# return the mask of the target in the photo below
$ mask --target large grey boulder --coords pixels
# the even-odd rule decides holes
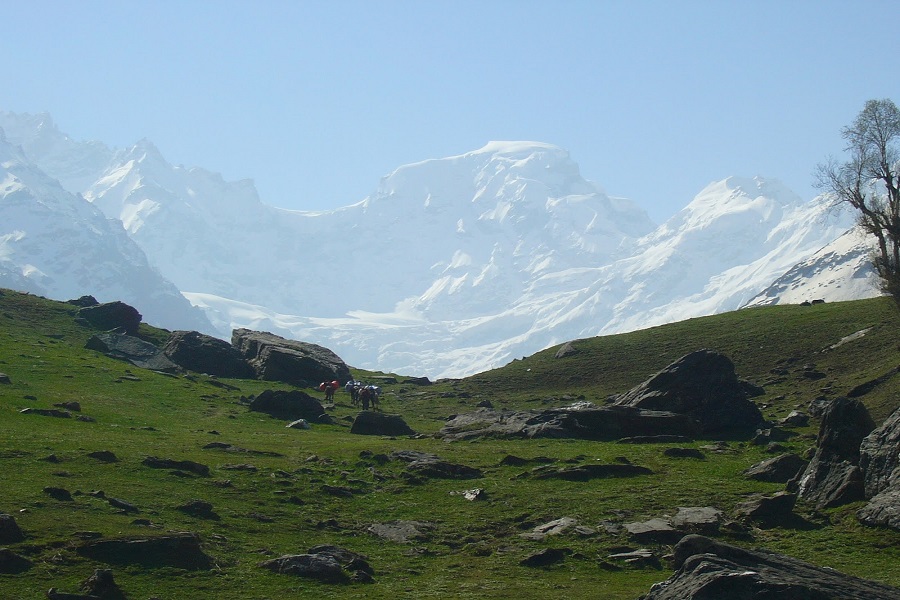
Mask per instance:
[[[829,508],[864,499],[865,495],[863,472],[859,465],[861,441],[874,429],[874,423],[865,406],[857,400],[841,397],[832,401],[825,410],[818,435],[816,452],[802,475],[788,484],[788,489],[796,491],[800,499],[813,503],[819,508]]]
[[[860,445],[859,455],[859,463],[864,472],[865,493],[867,497],[872,497],[892,487],[900,487],[900,408],[898,408],[882,424],[863,439]]]
[[[354,420],[350,430],[352,434],[369,435],[392,436],[402,436],[415,435],[416,433],[403,419],[400,415],[394,415],[371,411],[361,411]]]
[[[92,336],[85,345],[86,349],[98,351],[110,357],[129,362],[137,367],[169,373],[177,372],[180,368],[163,354],[161,350],[151,343],[131,335],[113,332],[103,332]]]
[[[711,350],[700,350],[687,355],[674,362],[645,381],[616,399],[615,405],[649,410],[666,411],[687,416],[699,422],[703,434],[726,434],[736,432],[755,431],[764,420],[759,410],[748,398],[748,386],[737,378],[733,363],[728,357]]]
[[[370,583],[374,582],[374,571],[370,565],[366,556],[340,547],[329,545],[320,545],[312,548],[306,553],[302,554],[286,555],[259,563],[260,567],[265,568],[276,573],[314,579],[326,583]]]
[[[318,422],[325,414],[325,410],[319,400],[299,390],[284,391],[280,390],[265,390],[258,395],[250,402],[249,410],[264,413],[276,418],[288,421],[294,421],[300,419],[304,419],[311,422]]]
[[[655,584],[641,600],[709,600],[721,598],[787,600],[829,600],[838,598],[848,600],[899,600],[900,589],[847,575],[830,568],[823,568],[788,556],[760,550],[748,550],[716,541],[699,535],[689,535],[682,538],[674,550],[676,572],[666,581]]]
[[[143,316],[134,307],[119,301],[80,307],[76,314],[76,319],[94,328],[105,331],[116,330],[131,335],[136,335]]]
[[[166,357],[183,368],[192,371],[221,377],[234,378],[255,378],[255,371],[236,348],[226,341],[195,331],[175,331],[170,336],[162,350]]]
[[[305,386],[312,386],[324,381],[334,381],[345,382],[352,378],[349,368],[341,358],[329,349],[314,344],[286,339],[267,332],[258,332],[246,329],[235,329],[232,334],[232,344],[248,362],[255,372],[257,378],[269,381],[279,381]]]
[[[864,473],[864,481],[865,493],[870,502],[856,513],[859,519],[864,525],[889,527],[900,531],[900,407],[862,441],[860,448],[860,466]]]
[[[793,453],[786,453],[757,463],[745,470],[743,474],[748,478],[753,480],[777,483],[786,483],[794,478],[807,467],[808,461]]]

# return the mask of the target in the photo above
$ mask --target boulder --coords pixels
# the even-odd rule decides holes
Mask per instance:
[[[0,548],[0,574],[14,574],[21,573],[31,568],[34,564],[28,559],[19,555],[7,548]]]
[[[0,513],[0,544],[7,544],[22,542],[25,538],[24,534],[13,517],[8,514]]]
[[[0,372],[0,384],[10,384],[12,383],[10,378],[7,374]]]
[[[289,340],[267,332],[258,332],[246,329],[235,329],[232,334],[232,344],[248,362],[255,372],[257,378],[270,381],[279,381],[307,386],[314,385],[319,382],[336,380],[346,382],[352,378],[349,367],[331,350],[311,343]]]
[[[177,471],[188,472],[205,477],[210,474],[210,470],[208,466],[194,461],[186,460],[165,459],[152,456],[147,456],[142,462],[143,465],[153,468],[160,468],[176,470]]]
[[[678,530],[707,535],[713,535],[717,533],[723,518],[722,511],[710,506],[704,507],[679,507],[677,513],[671,520],[672,527]]]
[[[862,524],[873,527],[886,527],[900,531],[900,485],[885,490],[870,499],[866,506],[857,511],[857,518]]]
[[[43,488],[43,492],[52,498],[59,501],[73,501],[73,498],[70,492],[66,489],[52,486],[48,486]]]
[[[836,598],[867,600],[897,600],[900,596],[900,589],[843,574],[833,569],[820,567],[788,556],[760,550],[746,550],[697,535],[688,535],[681,539],[674,549],[674,565],[677,570],[668,580],[655,584],[641,600],[709,600],[715,598],[756,599],[789,599],[822,600]]]
[[[429,539],[430,531],[435,528],[433,523],[417,521],[402,520],[382,523],[376,523],[369,525],[366,529],[367,532],[383,539],[398,543],[407,543],[427,541]]]
[[[143,316],[134,308],[120,301],[105,303],[83,306],[77,310],[76,317],[80,322],[85,322],[94,328],[106,331],[117,330],[129,335],[136,335]]]
[[[746,469],[743,473],[747,478],[755,480],[776,483],[786,483],[794,478],[807,467],[808,462],[796,454],[786,453],[775,457],[761,461]]]
[[[260,563],[259,566],[278,573],[314,579],[326,583],[370,583],[374,582],[374,572],[366,556],[333,545],[321,545],[311,548],[306,554],[287,555]]]
[[[570,356],[572,356],[579,353],[579,351],[572,342],[566,342],[560,347],[554,355],[556,359],[561,359]]]
[[[793,410],[785,417],[779,421],[779,425],[786,427],[806,427],[809,423],[809,415],[799,411]]]
[[[214,562],[203,552],[199,538],[195,533],[182,532],[154,537],[129,537],[114,539],[101,539],[86,541],[75,549],[78,554],[93,560],[110,564],[133,564],[149,568],[160,567],[172,567],[190,570],[206,570],[211,568]]]
[[[75,299],[71,299],[65,302],[78,307],[84,307],[95,306],[100,303],[91,295],[85,295]]]
[[[566,554],[572,551],[566,549],[550,548],[546,548],[533,553],[521,560],[519,564],[528,567],[541,567],[564,562]]]
[[[482,473],[479,469],[456,463],[452,463],[441,459],[427,459],[410,462],[406,467],[408,472],[424,477],[440,479],[475,479],[483,477]]]
[[[226,341],[194,331],[174,331],[161,350],[172,362],[183,368],[192,371],[227,378],[255,378],[255,371],[236,348]]]
[[[819,508],[828,508],[864,499],[865,495],[863,472],[859,466],[861,441],[874,429],[874,423],[866,408],[860,401],[847,398],[836,398],[826,409],[820,426],[815,454],[799,478],[789,482],[788,489],[797,492],[800,499],[813,503]]]
[[[792,517],[797,498],[796,494],[784,491],[769,495],[758,494],[739,504],[735,510],[735,515],[740,519],[751,521],[765,527],[771,527],[788,522]]]
[[[869,503],[856,514],[862,523],[869,526],[882,526],[900,530],[900,409],[897,409],[876,429],[863,440],[860,447],[860,466],[864,473],[864,490]]]
[[[325,414],[325,410],[320,401],[306,393],[299,390],[284,391],[280,390],[264,390],[250,402],[249,410],[264,413],[276,418],[288,421],[295,421],[299,419],[304,419],[310,422],[316,422]]]
[[[87,341],[85,348],[100,352],[110,357],[129,362],[141,368],[171,373],[177,372],[180,368],[163,354],[161,350],[154,345],[132,335],[113,332],[104,332],[93,336]]]
[[[859,464],[864,473],[865,495],[870,498],[875,496],[889,488],[895,488],[900,489],[900,408],[898,408],[877,428],[864,438],[860,445],[860,451]]]
[[[350,430],[351,433],[363,435],[398,436],[407,436],[416,434],[402,418],[401,416],[372,411],[361,411],[354,420]]]
[[[689,417],[671,412],[648,410],[625,406],[611,406],[599,407],[585,402],[569,407],[549,409],[541,411],[511,411],[480,409],[474,412],[454,416],[443,425],[437,436],[448,441],[454,441],[478,438],[568,438],[607,441],[644,436],[677,435],[692,438],[699,434],[700,430],[695,421]]]
[[[616,398],[614,405],[648,410],[665,411],[687,416],[698,422],[703,434],[718,434],[754,431],[764,420],[758,408],[749,400],[746,386],[737,378],[732,360],[721,354],[710,350],[701,350],[682,357],[631,390]]]
[[[89,595],[105,600],[125,600],[126,597],[114,580],[112,571],[108,569],[95,569],[94,573],[82,583],[81,591]]]
[[[676,529],[667,519],[655,518],[644,522],[638,522],[628,523],[624,525],[625,529],[632,538],[639,543],[675,544],[685,533]]]

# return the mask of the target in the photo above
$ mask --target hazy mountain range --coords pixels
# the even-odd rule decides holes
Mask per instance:
[[[824,196],[806,201],[773,179],[731,177],[710,184],[668,221],[658,226],[632,201],[608,196],[599,186],[582,178],[576,163],[560,147],[534,142],[494,142],[466,154],[402,166],[383,178],[365,200],[332,211],[306,212],[279,209],[261,201],[251,181],[227,182],[211,171],[170,165],[152,143],[144,139],[128,149],[112,150],[101,143],[70,140],[46,115],[0,114],[0,285],[62,299],[93,293],[99,300],[121,299],[137,307],[150,323],[172,329],[197,329],[229,339],[232,328],[249,327],[328,346],[353,366],[433,377],[460,376],[491,368],[569,339],[627,331],[759,304],[859,298],[878,294],[865,240],[852,230],[853,215],[832,210]]]

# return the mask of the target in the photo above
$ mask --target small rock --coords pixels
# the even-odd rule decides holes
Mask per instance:
[[[25,539],[24,534],[13,517],[10,514],[0,513],[0,544],[7,544],[20,542]]]
[[[571,551],[565,549],[547,548],[531,554],[520,561],[519,565],[530,567],[539,567],[552,565],[564,561],[566,554]]]
[[[43,492],[53,498],[60,501],[72,501],[73,497],[69,491],[62,488],[49,486],[44,488],[43,487]]]

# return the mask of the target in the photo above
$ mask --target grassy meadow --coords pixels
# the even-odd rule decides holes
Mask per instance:
[[[0,599],[40,599],[51,586],[73,593],[96,568],[111,567],[118,585],[131,600],[331,598],[636,598],[671,574],[670,564],[633,568],[607,560],[610,554],[640,547],[614,525],[674,514],[678,507],[711,505],[728,513],[751,493],[780,491],[785,486],[745,479],[741,471],[773,454],[747,440],[728,440],[715,452],[712,439],[676,445],[701,449],[704,459],[668,457],[662,452],[673,444],[626,444],[572,440],[483,440],[447,443],[432,436],[450,415],[471,411],[486,399],[496,408],[539,409],[585,400],[601,404],[691,351],[710,347],[731,357],[739,376],[766,389],[754,400],[768,419],[779,419],[821,397],[834,398],[882,376],[885,381],[861,397],[878,423],[900,404],[900,341],[900,313],[890,299],[749,309],[625,334],[574,341],[578,353],[557,360],[555,347],[470,378],[419,385],[403,381],[415,375],[353,371],[356,378],[379,383],[385,391],[382,410],[401,415],[420,436],[393,439],[349,433],[356,410],[342,391],[329,411],[335,424],[288,430],[285,422],[247,410],[247,398],[266,389],[291,389],[288,385],[262,381],[215,379],[202,374],[174,376],[143,370],[83,348],[94,331],[74,323],[75,306],[5,290],[0,293],[0,370],[11,382],[0,386],[0,512],[14,516],[27,538],[7,547],[34,562],[27,572],[0,576]],[[900,587],[900,532],[861,527],[855,519],[856,504],[821,512],[798,503],[796,528],[722,530],[723,541],[781,552],[840,571]],[[79,543],[93,537],[148,536],[181,531],[197,532],[215,568],[199,571],[96,563],[74,552]],[[257,565],[268,558],[305,552],[317,544],[334,544],[366,555],[375,571],[376,584],[327,584],[269,572]],[[653,470],[653,475],[579,482],[532,478],[530,469],[550,458],[556,466],[627,461]],[[410,480],[402,462],[383,459],[395,450],[418,450],[483,470],[484,478],[468,480]],[[387,541],[368,532],[369,525],[400,520],[423,522],[424,536],[406,543]],[[594,533],[571,533],[534,542],[520,535],[561,516],[573,518]],[[210,466],[210,476],[182,476],[141,464],[147,456],[193,461]],[[522,558],[547,547],[568,549],[564,562],[541,568],[521,566]],[[785,450],[803,454],[815,445],[816,421],[783,443]],[[19,413],[24,408],[49,408],[75,401],[82,407],[71,419]],[[202,519],[177,509],[194,498],[210,502],[215,514]],[[72,501],[55,500],[43,491],[45,487],[61,487],[73,493]],[[139,512],[118,510],[96,492],[133,504]],[[163,341],[168,332],[142,325],[142,337]],[[485,500],[467,501],[460,493],[473,487],[485,490]],[[501,461],[509,455],[533,461],[524,466],[508,466]],[[117,460],[105,463],[88,454],[110,450]],[[335,487],[353,490],[346,498],[326,491]],[[671,548],[650,547],[663,557]]]

